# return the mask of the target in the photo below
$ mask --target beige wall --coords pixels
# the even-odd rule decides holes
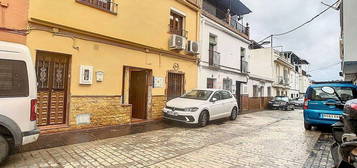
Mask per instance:
[[[199,17],[198,12],[174,0],[115,0],[118,4],[118,11],[117,15],[106,12],[78,3],[74,0],[31,0],[29,16],[30,20],[34,20],[37,19],[48,22],[66,26],[77,29],[104,35],[133,42],[150,46],[157,48],[168,49],[169,28],[170,14],[171,8],[176,9],[185,15],[185,24],[184,28],[188,31],[188,39],[197,41],[198,39]]]
[[[99,43],[77,39],[75,42],[70,38],[66,37],[55,36],[51,33],[40,31],[32,31],[28,36],[28,43],[35,61],[36,50],[41,50],[62,53],[71,55],[71,90],[71,95],[122,95],[123,68],[125,65],[130,66],[151,69],[153,72],[153,76],[163,77],[167,76],[167,71],[172,69],[174,63],[178,63],[180,67],[180,71],[184,72],[186,80],[185,90],[190,90],[196,87],[197,71],[197,64],[193,61],[189,61],[151,53],[147,53],[125,48]],[[80,65],[89,65],[94,67],[94,72],[99,71],[104,71],[104,82],[96,82],[94,77],[92,85],[80,85],[79,83]],[[152,91],[153,95],[165,95],[166,84],[163,88],[154,88]],[[79,50],[74,49],[73,46],[79,47]]]

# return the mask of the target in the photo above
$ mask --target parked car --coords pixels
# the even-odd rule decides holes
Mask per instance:
[[[269,101],[268,105],[270,109],[274,110],[278,109],[285,110],[294,110],[294,104],[291,103],[288,97],[284,96],[278,96],[274,97],[271,101]]]
[[[238,113],[239,115],[239,110],[237,102],[233,95],[228,91],[224,90],[206,89],[200,89],[194,90],[178,98],[173,99],[167,102],[166,106],[163,110],[164,114],[164,118],[169,120],[173,120],[190,124],[197,124],[202,127],[206,126],[208,122],[214,120],[222,118],[228,117],[232,120],[236,120]]]
[[[19,44],[3,42],[0,42],[0,117],[0,163],[6,159],[11,149],[36,141],[40,135],[36,125],[36,95],[37,93],[35,69],[32,62],[29,49],[25,46]]]
[[[304,98],[298,98],[290,101],[295,107],[296,108],[302,108],[304,103]]]
[[[304,103],[304,126],[306,130],[311,130],[312,126],[330,125],[334,124],[339,120],[343,113],[342,109],[337,107],[342,103],[352,99],[357,98],[357,86],[349,83],[339,82],[341,83],[326,83],[314,84],[308,87],[305,98]],[[328,94],[321,89],[324,87],[332,87],[336,92],[336,94]]]

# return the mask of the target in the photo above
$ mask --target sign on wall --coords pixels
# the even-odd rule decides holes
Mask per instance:
[[[93,80],[93,66],[89,66],[81,65],[80,68],[80,84],[91,85]]]
[[[103,82],[104,78],[104,72],[102,71],[97,71],[96,74],[96,78],[97,82]]]
[[[163,88],[164,86],[164,78],[162,77],[153,77],[153,88]]]

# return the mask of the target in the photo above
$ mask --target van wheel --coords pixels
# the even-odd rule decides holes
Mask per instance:
[[[9,145],[5,138],[1,135],[0,136],[0,163],[2,163],[7,157],[9,153]]]
[[[231,116],[228,118],[233,121],[234,119],[235,121],[238,115],[238,111],[236,107],[235,107],[232,109]]]
[[[304,126],[305,130],[311,130],[312,129],[312,125],[308,123],[304,122]]]
[[[207,111],[203,111],[203,113],[202,111],[199,117],[198,126],[201,127],[205,127],[208,123],[209,119],[209,115]]]

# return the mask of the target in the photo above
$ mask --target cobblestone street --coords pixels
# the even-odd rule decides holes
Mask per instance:
[[[313,160],[309,162],[309,156],[316,148],[315,144],[320,136],[320,131],[305,131],[303,127],[302,110],[294,111],[266,111],[241,115],[236,121],[217,121],[204,128],[194,128],[185,126],[168,128],[159,130],[113,138],[77,144],[53,148],[34,151],[17,154],[10,157],[5,167],[108,167],[213,167],[245,167],[249,168],[262,167],[282,168],[311,167]]]

